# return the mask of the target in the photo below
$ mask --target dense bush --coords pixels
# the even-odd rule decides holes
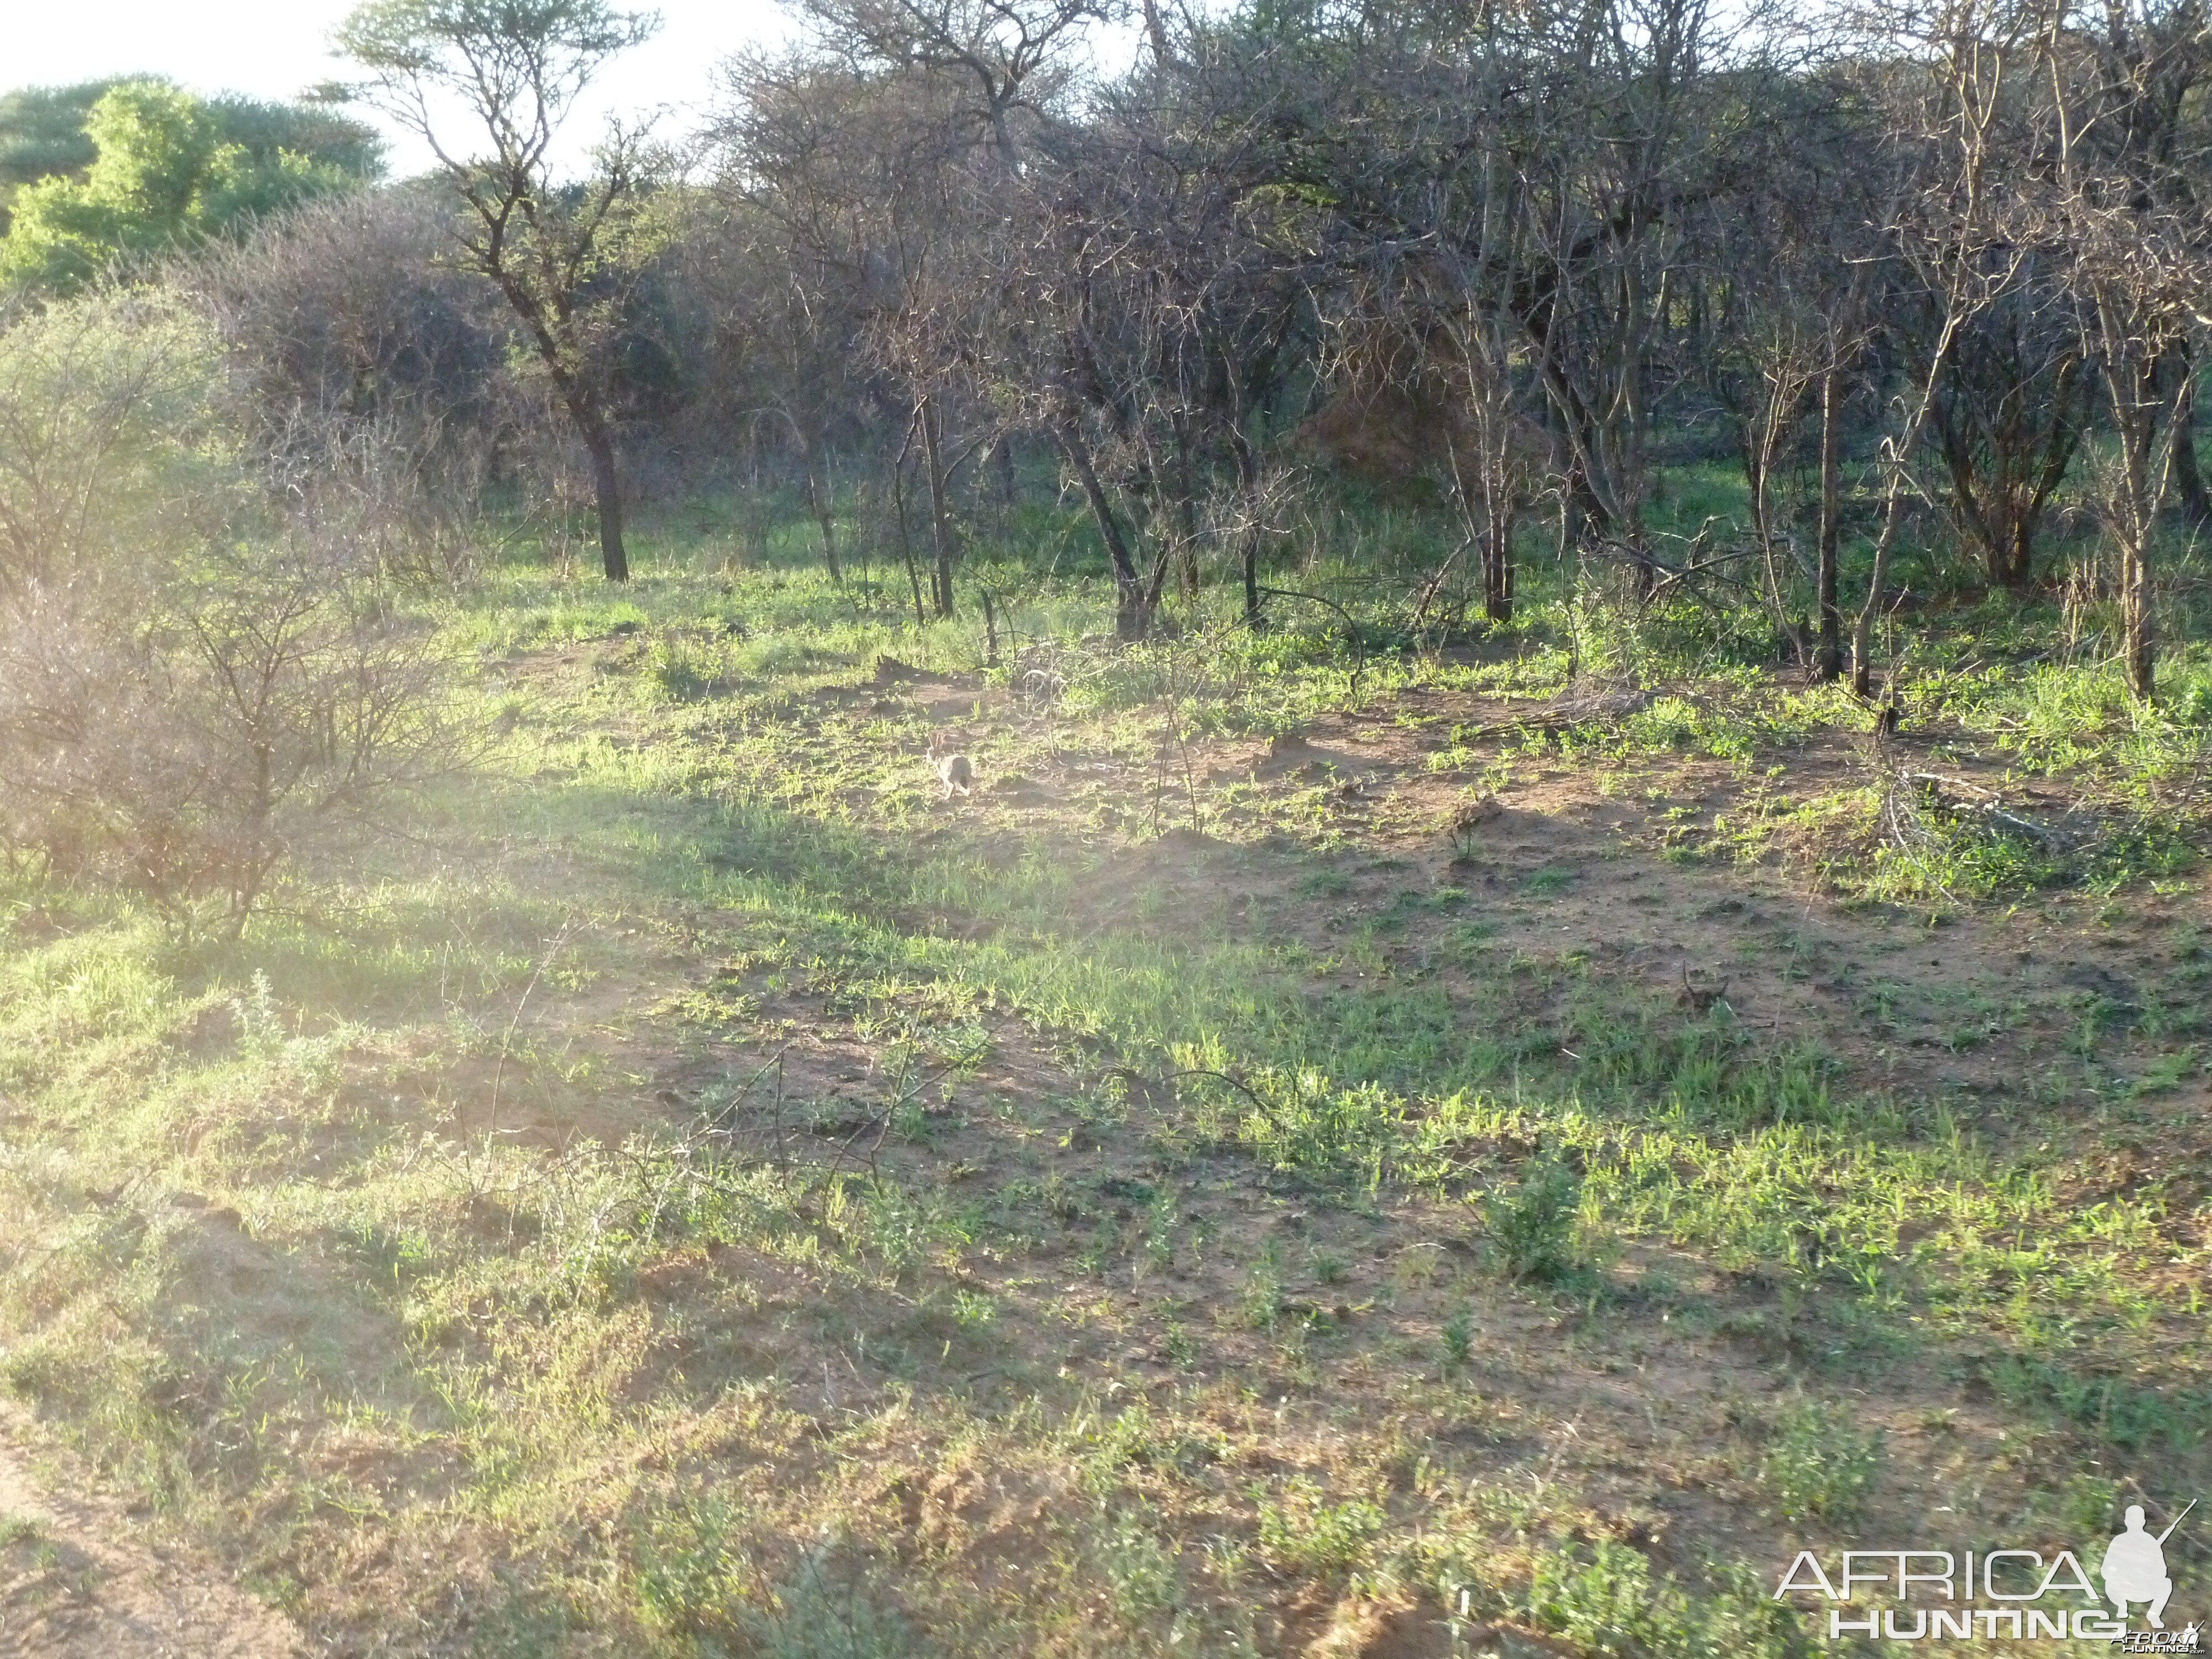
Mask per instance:
[[[209,414],[218,404],[220,356],[206,329],[172,307],[101,296],[47,310],[0,335],[0,845],[59,874],[131,887],[182,924],[218,916],[234,932],[267,896],[281,866],[331,840],[372,827],[381,803],[453,758],[456,732],[439,717],[428,656],[393,617],[385,571],[338,517],[304,514],[262,488],[246,451],[222,441]]]
[[[26,315],[0,333],[0,592],[20,593],[27,585],[76,581],[137,559],[145,551],[210,539],[235,507],[240,477],[235,449],[220,419],[218,353],[215,337],[179,304],[159,294],[102,294]]]

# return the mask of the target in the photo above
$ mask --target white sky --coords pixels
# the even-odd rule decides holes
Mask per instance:
[[[199,93],[235,92],[262,99],[289,99],[317,82],[348,78],[347,64],[330,53],[329,35],[351,8],[352,0],[8,0],[0,5],[0,91],[26,85],[54,85],[134,73],[160,74]],[[773,0],[659,0],[636,9],[659,10],[664,21],[657,37],[609,64],[568,125],[564,148],[570,162],[582,156],[611,112],[631,118],[657,107],[667,109],[655,130],[664,137],[678,140],[695,130],[714,94],[715,69],[738,49],[780,39],[787,28]],[[386,131],[392,142],[386,157],[397,176],[420,171],[430,163],[427,150],[365,109],[355,112]]]

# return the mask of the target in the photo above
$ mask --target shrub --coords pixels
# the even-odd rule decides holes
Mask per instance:
[[[1471,1311],[1466,1308],[1456,1311],[1441,1328],[1441,1338],[1448,1361],[1454,1365],[1465,1364],[1472,1353],[1474,1328]]]
[[[1812,1651],[1794,1609],[1766,1598],[1755,1576],[1743,1570],[1709,1565],[1710,1591],[1687,1589],[1670,1577],[1654,1574],[1645,1555],[1626,1544],[1600,1539],[1586,1557],[1561,1548],[1538,1555],[1525,1614],[1536,1627],[1564,1635],[1583,1652],[1626,1659],[1803,1659]]]
[[[184,580],[36,586],[0,605],[0,764],[10,783],[0,806],[0,847],[35,854],[57,875],[108,882],[141,892],[173,921],[190,924],[212,906],[233,935],[266,897],[281,864],[371,829],[392,795],[419,783],[457,758],[460,732],[436,712],[428,656],[356,582],[305,557],[244,554]]]
[[[1848,1522],[1858,1513],[1879,1470],[1882,1442],[1880,1431],[1860,1432],[1810,1401],[1783,1413],[1765,1462],[1764,1475],[1786,1518],[1795,1521],[1817,1519],[1834,1524]]]
[[[505,361],[499,301],[447,261],[453,204],[439,190],[411,185],[320,199],[265,223],[247,243],[213,247],[178,276],[222,337],[228,372],[228,406],[240,430],[248,430],[273,487],[330,527],[341,529],[387,570],[453,584],[473,575],[486,549],[501,540],[501,524],[482,510],[496,445],[520,414]]]
[[[439,715],[428,650],[394,620],[381,565],[322,518],[273,506],[244,456],[216,442],[208,414],[219,363],[206,331],[167,305],[100,295],[52,307],[0,333],[0,849],[63,875],[135,889],[180,923],[217,914],[234,934],[268,895],[280,865],[373,826],[389,799],[457,758],[459,731]]]
[[[1531,1166],[1516,1188],[1492,1195],[1484,1205],[1486,1226],[1502,1269],[1512,1279],[1552,1282],[1567,1277],[1579,1264],[1573,1236],[1583,1191],[1579,1176],[1557,1157],[1547,1156]]]
[[[924,1651],[903,1620],[878,1600],[864,1576],[837,1563],[825,1550],[805,1556],[794,1575],[775,1590],[769,1608],[744,1613],[740,1621],[762,1659],[904,1659]]]
[[[101,294],[23,316],[0,332],[0,593],[21,594],[28,585],[72,582],[216,536],[236,503],[242,474],[217,437],[219,356],[213,333],[166,298]]]
[[[1264,1557],[1280,1570],[1321,1575],[1358,1565],[1385,1529],[1387,1516],[1373,1503],[1357,1499],[1334,1504],[1326,1502],[1321,1488],[1310,1479],[1297,1476],[1286,1484],[1279,1498],[1261,1499],[1258,1513],[1258,1541]]]

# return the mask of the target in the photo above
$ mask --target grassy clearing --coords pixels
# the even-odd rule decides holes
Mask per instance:
[[[625,590],[508,568],[438,617],[498,745],[376,869],[343,871],[232,945],[185,943],[128,907],[15,874],[0,909],[1,1382],[173,1534],[202,1539],[335,1651],[514,1654],[1801,1653],[1802,1620],[1765,1596],[1790,1547],[1944,1523],[1961,1547],[2030,1536],[2084,1549],[2130,1497],[2195,1490],[2212,1420],[2203,1303],[2212,933],[2199,876],[2209,659],[2183,656],[2167,713],[2136,715],[2094,667],[1985,663],[1902,678],[1905,735],[1877,747],[1863,710],[1757,665],[1744,639],[1668,612],[1634,633],[1540,592],[1516,641],[1435,652],[1314,608],[1256,639],[1199,607],[1181,638],[1115,653],[1073,541],[1060,574],[1012,574],[996,668],[977,617],[916,626],[887,585],[836,592],[786,553],[726,568],[714,526],[687,526]],[[921,754],[944,726],[976,757],[979,793],[947,800]],[[1575,702],[1592,683],[1635,696],[1607,714]]]

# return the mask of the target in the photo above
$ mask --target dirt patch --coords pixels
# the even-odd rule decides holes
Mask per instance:
[[[24,1458],[4,1437],[0,1439],[0,1648],[21,1659],[288,1659],[307,1650],[290,1621],[249,1597],[213,1565],[148,1544],[118,1507],[74,1480],[70,1495],[59,1494],[34,1479]]]

